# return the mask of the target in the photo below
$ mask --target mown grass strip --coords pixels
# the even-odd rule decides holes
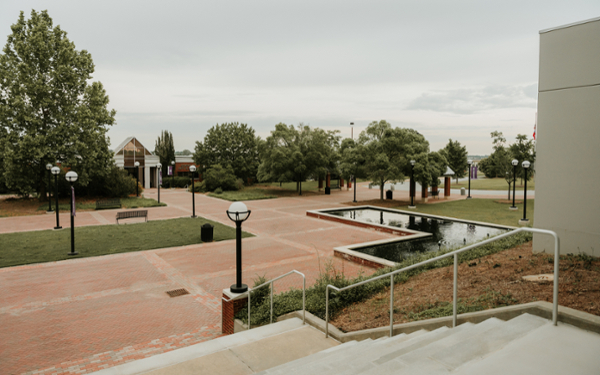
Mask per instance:
[[[235,228],[199,217],[194,219],[190,218],[182,218],[121,225],[110,225],[79,227],[75,227],[75,248],[79,255],[72,257],[67,255],[70,250],[70,230],[68,222],[63,224],[63,229],[58,231],[50,230],[0,234],[0,267],[4,267],[69,259],[138,251],[189,245],[202,243],[200,227],[207,222],[214,226],[214,241],[230,240],[235,238]],[[252,237],[249,233],[243,232],[243,237]]]

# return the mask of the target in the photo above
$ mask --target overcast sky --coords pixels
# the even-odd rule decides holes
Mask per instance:
[[[511,143],[517,134],[532,136],[536,110],[540,30],[600,16],[600,0],[586,0],[412,1],[243,0],[213,1],[16,1],[0,0],[0,35],[3,46],[22,9],[28,19],[31,10],[48,10],[56,25],[60,25],[77,48],[91,52],[96,68],[93,79],[102,82],[110,98],[110,107],[117,110],[117,124],[108,131],[113,148],[129,135],[134,135],[151,151],[162,129],[173,132],[176,150],[193,149],[196,141],[203,139],[208,129],[218,123],[238,121],[249,124],[264,139],[278,122],[341,130],[341,136],[350,137],[350,122],[354,122],[354,137],[372,121],[385,119],[394,126],[412,128],[424,134],[434,151],[442,148],[450,138],[461,141],[472,155],[491,153],[490,131],[500,130]]]

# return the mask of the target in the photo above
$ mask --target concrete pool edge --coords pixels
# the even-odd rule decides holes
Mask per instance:
[[[355,263],[373,268],[395,267],[397,263],[392,261],[363,253],[355,250],[376,245],[380,245],[417,239],[433,236],[430,233],[407,229],[400,230],[384,225],[360,222],[326,213],[333,211],[349,211],[365,209],[371,209],[422,217],[438,220],[457,222],[510,230],[519,229],[516,227],[454,218],[435,215],[417,213],[413,212],[367,205],[361,206],[354,206],[346,208],[333,208],[314,210],[310,210],[306,212],[307,216],[374,230],[398,235],[401,237],[367,242],[337,247],[333,249],[335,256]]]

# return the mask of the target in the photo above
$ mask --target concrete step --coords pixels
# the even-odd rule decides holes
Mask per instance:
[[[321,332],[307,325],[303,325],[300,319],[295,318],[286,320],[269,325],[208,341],[99,371],[93,374],[100,375],[120,375],[149,374],[156,375],[173,374],[252,374],[268,368],[263,366],[273,367],[339,345],[334,340],[326,339]],[[272,355],[264,359],[262,353],[268,353]]]
[[[478,361],[482,358],[501,349],[514,340],[524,336],[542,326],[549,325],[547,320],[528,314],[524,314],[507,322],[503,322],[496,319],[492,322],[488,320],[467,329],[462,332],[458,332],[456,337],[449,336],[439,342],[434,342],[418,350],[392,358],[387,358],[385,362],[381,361],[375,372],[368,372],[364,374],[429,374],[434,375],[450,373],[459,367],[473,361]]]
[[[547,324],[508,344],[502,350],[498,351],[479,361],[474,361],[458,368],[456,374],[461,375],[490,374],[488,375],[511,374],[517,375],[534,374],[556,375],[563,374],[581,375],[586,374],[600,374],[600,334],[587,331],[559,322],[558,326]]]
[[[299,368],[309,363],[317,361],[329,356],[339,350],[345,350],[359,343],[358,341],[352,341],[345,343],[341,344],[322,351],[318,353],[292,361],[276,367],[262,371],[255,375],[272,375],[287,374],[294,369]]]

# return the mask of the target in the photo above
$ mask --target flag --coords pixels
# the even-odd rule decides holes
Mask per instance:
[[[162,175],[163,174],[159,173],[159,186],[162,186]]]
[[[72,200],[72,216],[76,216],[76,210],[75,195],[74,188],[75,187],[71,186]]]
[[[536,118],[534,126],[533,138],[534,140],[536,139],[536,135],[537,121],[537,112],[536,114]]]
[[[172,166],[168,166],[168,174],[169,176],[173,175],[173,168]]]

